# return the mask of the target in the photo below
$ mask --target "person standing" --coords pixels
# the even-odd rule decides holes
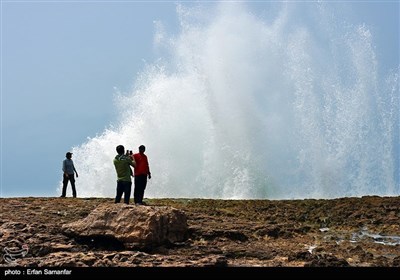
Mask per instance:
[[[134,201],[136,205],[143,205],[143,201],[144,193],[147,183],[147,176],[149,180],[150,178],[151,180],[151,175],[147,156],[144,154],[145,150],[145,146],[141,145],[140,147],[139,145],[139,153],[134,154],[133,157],[136,163],[136,167],[134,169]]]
[[[125,150],[123,145],[118,145],[116,148],[117,154],[113,161],[116,170],[117,176],[117,187],[116,194],[115,203],[119,203],[123,193],[124,195],[124,203],[129,204],[131,189],[132,184],[131,177],[132,175],[130,166],[135,167],[137,162],[129,156],[125,154]]]
[[[78,179],[78,173],[75,168],[74,165],[72,158],[72,154],[71,152],[67,152],[66,154],[66,158],[63,162],[62,166],[63,174],[63,184],[62,193],[61,197],[66,197],[66,191],[68,183],[68,180],[71,184],[73,196],[75,199],[77,195],[76,193],[74,172],[75,174],[76,172],[76,176]]]

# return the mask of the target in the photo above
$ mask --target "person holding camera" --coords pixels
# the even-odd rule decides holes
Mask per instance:
[[[113,161],[116,170],[117,176],[117,187],[116,194],[115,203],[119,203],[123,193],[124,195],[124,203],[129,204],[131,189],[132,184],[131,177],[132,175],[131,170],[131,166],[136,168],[136,164],[135,160],[125,153],[125,149],[123,145],[118,145],[116,148],[117,154]]]
[[[147,178],[151,180],[151,175],[147,156],[144,154],[145,150],[145,146],[141,145],[140,147],[139,145],[139,153],[133,154],[133,158],[136,163],[136,167],[134,169],[134,201],[136,205],[144,205],[143,201],[144,193],[147,183]]]

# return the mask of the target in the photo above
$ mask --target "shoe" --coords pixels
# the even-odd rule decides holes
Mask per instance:
[[[60,198],[65,198],[65,196],[61,195]]]

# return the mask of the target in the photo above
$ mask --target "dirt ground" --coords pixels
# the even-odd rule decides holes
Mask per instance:
[[[104,203],[113,203],[113,198],[47,198],[33,197],[0,199],[0,266],[5,267],[15,266],[28,267],[305,267],[345,267],[400,267],[400,197],[385,197],[369,196],[360,198],[345,198],[325,200],[308,199],[304,200],[222,200],[200,199],[145,199],[148,204],[154,206],[162,205],[174,207],[183,210],[187,216],[189,236],[185,242],[170,244],[144,250],[130,250],[106,240],[84,243],[64,235],[61,225],[86,217],[97,205]],[[10,250],[16,254],[9,254]]]

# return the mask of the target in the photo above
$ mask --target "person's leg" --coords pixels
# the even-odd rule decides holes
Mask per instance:
[[[139,194],[138,193],[140,203],[143,203],[144,192],[147,184],[147,176],[145,175],[143,176],[139,176],[141,177],[140,180],[141,182],[140,183]]]
[[[77,194],[76,195],[75,181],[74,174],[70,174],[72,175],[69,175],[69,181],[70,179],[72,189],[73,197],[76,198]]]
[[[138,175],[140,176],[135,176],[135,189],[134,191],[135,203],[140,204],[144,203],[143,202],[144,190],[146,186],[147,181],[147,177],[144,175]]]
[[[138,189],[139,191],[139,187],[138,185],[140,184],[139,179],[140,176],[135,176],[134,179],[134,204],[139,203],[139,194]]]
[[[62,193],[61,197],[65,197],[66,195],[66,190],[68,182],[68,177],[65,176],[65,174],[63,174],[63,182]]]
[[[124,182],[125,186],[124,187],[124,203],[129,204],[131,190],[132,182]]]
[[[119,203],[121,199],[123,192],[124,188],[124,184],[123,186],[122,182],[118,181],[117,184],[116,194],[115,203]]]

